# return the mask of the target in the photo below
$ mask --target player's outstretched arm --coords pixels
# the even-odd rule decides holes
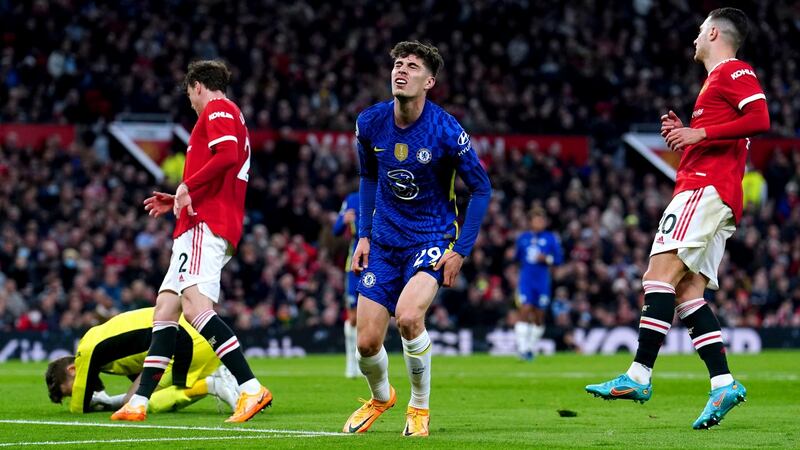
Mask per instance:
[[[158,217],[167,213],[172,210],[174,203],[174,196],[170,194],[154,191],[152,196],[145,199],[143,203],[146,212],[153,217]]]

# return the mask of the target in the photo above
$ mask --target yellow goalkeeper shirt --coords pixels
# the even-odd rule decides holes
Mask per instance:
[[[154,308],[144,308],[119,314],[103,324],[90,328],[79,342],[75,360],[75,376],[70,403],[70,411],[74,413],[90,412],[92,393],[105,389],[99,377],[100,373],[126,376],[133,381],[143,370],[143,363],[149,349],[152,332]],[[164,381],[171,380],[172,384],[183,386],[192,386],[201,375],[205,377],[209,361],[217,358],[207,341],[181,316],[179,320],[179,327],[174,358],[167,370],[172,376],[163,376]]]

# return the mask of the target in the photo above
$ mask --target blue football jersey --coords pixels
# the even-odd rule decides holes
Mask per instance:
[[[527,283],[541,283],[545,286],[549,286],[550,278],[550,265],[558,265],[562,263],[563,256],[561,246],[557,237],[551,231],[545,231],[538,233],[528,231],[523,233],[517,238],[516,249],[516,258],[520,265],[520,283],[524,281]],[[539,260],[541,255],[544,255],[546,259],[551,259],[551,264]]]
[[[397,126],[394,119],[394,100],[374,105],[361,113],[357,119],[356,132],[362,184],[365,180],[377,183],[374,204],[374,215],[366,220],[367,211],[362,211],[359,235],[387,247],[406,248],[433,241],[455,240],[453,250],[463,255],[469,254],[474,243],[491,195],[491,186],[487,175],[471,145],[470,137],[454,117],[432,102],[426,101],[421,116],[411,125],[404,129]],[[462,233],[459,232],[454,184],[457,173],[472,193]],[[364,205],[366,195],[362,191],[361,200]]]
[[[334,223],[332,231],[334,235],[339,236],[343,234],[348,224],[345,224],[344,219],[345,212],[351,209],[355,211],[355,219],[353,223],[349,224],[351,235],[351,239],[350,248],[346,263],[345,271],[351,271],[351,260],[358,240],[359,206],[359,192],[353,192],[346,197],[340,209],[336,222]]]

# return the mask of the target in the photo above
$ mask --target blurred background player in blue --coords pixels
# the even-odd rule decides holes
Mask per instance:
[[[519,264],[519,276],[517,293],[518,317],[515,327],[517,347],[521,360],[532,360],[537,344],[544,334],[545,328],[545,314],[549,305],[552,290],[551,281],[551,267],[562,263],[563,256],[560,242],[554,233],[547,231],[548,219],[545,211],[539,207],[534,207],[530,213],[530,230],[520,234],[516,242],[516,259]]]
[[[411,384],[411,397],[406,413],[404,436],[427,436],[429,432],[429,415],[431,342],[425,327],[425,315],[440,285],[451,286],[474,244],[491,196],[491,184],[466,132],[452,115],[426,99],[427,92],[434,86],[443,61],[436,47],[416,42],[400,42],[392,49],[393,69],[391,73],[392,100],[371,106],[359,115],[356,126],[357,147],[360,161],[360,205],[359,240],[353,258],[353,270],[360,274],[357,328],[358,363],[371,389],[371,399],[353,413],[344,426],[344,432],[365,432],[379,416],[396,403],[396,394],[388,379],[388,357],[383,344],[391,315],[395,315],[402,340],[405,360]],[[461,232],[457,220],[455,181],[456,173],[463,180],[471,195]]]
[[[344,323],[344,328],[346,363],[345,378],[356,378],[360,373],[356,357],[356,328],[357,286],[360,278],[352,269],[352,259],[358,239],[359,207],[359,192],[352,192],[345,199],[341,207],[332,231],[335,236],[349,236],[351,240],[345,266],[345,287],[346,319]]]

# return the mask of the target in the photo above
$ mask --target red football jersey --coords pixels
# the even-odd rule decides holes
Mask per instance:
[[[200,222],[205,222],[214,234],[222,237],[235,248],[240,241],[243,225],[245,198],[250,162],[250,144],[244,118],[238,107],[229,99],[212,99],[207,105],[197,121],[191,133],[187,150],[183,177],[184,181],[188,180],[222,151],[235,151],[235,164],[230,166],[219,175],[199,186],[189,186],[193,209],[196,215],[190,217],[186,208],[182,210],[176,224],[173,237],[177,237]],[[219,145],[228,142],[235,144],[235,149],[230,145]]]
[[[684,150],[678,169],[674,196],[683,191],[713,185],[719,193],[721,200],[731,208],[737,224],[741,216],[743,196],[742,184],[748,148],[750,143],[748,138],[723,140],[705,140]],[[744,106],[753,101],[765,100],[765,96],[754,71],[750,65],[735,58],[721,62],[711,70],[697,98],[691,120],[690,127],[696,129],[730,122],[740,117]]]

